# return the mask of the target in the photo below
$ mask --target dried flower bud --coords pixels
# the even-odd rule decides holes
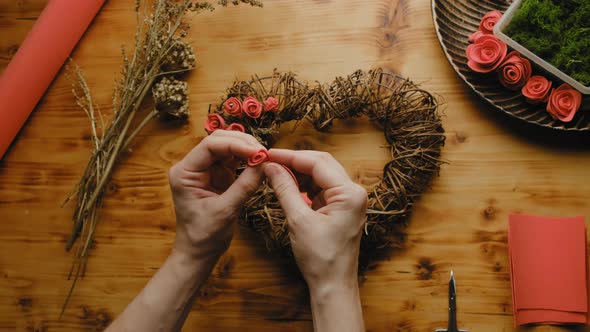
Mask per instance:
[[[171,42],[172,43],[170,49],[167,54],[163,58],[161,66],[162,70],[167,71],[172,71],[187,70],[195,67],[196,59],[193,49],[191,45],[175,37]]]
[[[188,96],[187,83],[174,78],[165,76],[153,86],[152,91],[156,110],[160,112],[160,114],[167,114],[179,118],[185,118],[189,115],[188,100]]]

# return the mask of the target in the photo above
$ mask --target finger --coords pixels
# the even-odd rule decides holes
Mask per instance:
[[[284,211],[290,226],[295,222],[302,220],[301,216],[311,210],[301,196],[299,190],[292,177],[281,165],[270,162],[265,165],[264,170],[265,175],[269,178],[271,187],[272,187],[278,199],[280,204]]]
[[[254,145],[258,145],[261,143],[258,140],[249,134],[244,133],[236,131],[224,130],[216,130],[212,135],[214,134],[218,136],[227,137],[231,137],[238,138],[244,140],[250,144]]]
[[[352,182],[342,165],[332,157],[329,153],[316,151],[298,151],[282,149],[271,149],[269,152],[270,160],[293,168],[297,171],[311,176],[316,184],[323,189],[337,187]]]
[[[188,171],[197,172],[204,171],[217,161],[232,157],[236,157],[246,159],[250,156],[255,153],[263,147],[260,143],[255,144],[248,139],[247,134],[239,133],[246,136],[241,137],[229,136],[222,133],[218,134],[217,131],[205,138],[194,148],[185,157],[182,161],[183,168]]]
[[[247,201],[259,187],[262,182],[264,175],[263,171],[258,167],[247,167],[226,191],[220,195],[222,204],[223,204],[229,208],[240,208],[246,200]]]

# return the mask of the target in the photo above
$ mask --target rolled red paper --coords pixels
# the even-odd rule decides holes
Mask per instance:
[[[296,177],[289,167],[285,166],[286,165],[281,165],[287,172],[288,170],[288,172],[296,184],[298,188],[299,187],[299,183]]]
[[[5,70],[0,80],[0,158],[3,157],[10,144],[22,126],[89,25],[103,4],[105,0],[50,0],[35,24]]]
[[[269,158],[268,152],[266,149],[262,149],[257,152],[251,156],[249,158],[247,162],[248,166],[253,167],[258,165],[270,159]]]

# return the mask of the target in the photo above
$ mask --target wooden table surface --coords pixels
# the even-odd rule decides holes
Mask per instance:
[[[80,177],[90,152],[90,128],[86,116],[75,104],[67,77],[60,72],[0,165],[0,331],[55,331],[100,330],[122,311],[164,261],[174,238],[173,208],[167,182],[167,169],[204,136],[202,125],[209,103],[216,103],[233,78],[269,73],[275,68],[296,71],[302,79],[328,81],[356,70],[380,66],[419,82],[446,99],[444,124],[448,138],[443,155],[448,162],[418,204],[408,227],[405,245],[367,271],[361,290],[366,327],[371,331],[429,331],[447,324],[447,279],[452,268],[457,278],[460,327],[475,331],[514,331],[507,251],[507,214],[517,212],[555,216],[590,215],[590,161],[589,138],[527,127],[495,111],[472,94],[445,60],[434,32],[429,0],[266,0],[265,8],[227,8],[193,17],[190,39],[197,53],[199,67],[190,75],[191,121],[182,127],[155,122],[148,126],[119,164],[110,184],[86,277],[79,284],[63,320],[57,318],[69,284],[65,279],[73,256],[63,248],[70,230],[73,206],[59,207]],[[313,329],[305,285],[293,276],[287,261],[268,253],[260,239],[248,230],[239,229],[230,248],[200,292],[184,330],[305,331]],[[121,62],[120,45],[131,47],[135,26],[133,0],[108,1],[72,55],[84,71],[93,93],[107,115],[114,81],[118,77]],[[278,144],[283,147],[303,147],[332,152],[357,181],[369,187],[376,182],[387,156],[382,133],[360,120],[353,126],[337,125],[331,134],[318,134],[306,125],[294,135],[284,135]],[[5,68],[48,0],[0,0],[0,67]],[[558,327],[539,327],[537,331],[559,331]]]

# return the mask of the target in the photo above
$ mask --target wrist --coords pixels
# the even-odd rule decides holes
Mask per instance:
[[[359,332],[364,331],[364,327],[358,282],[353,283],[334,283],[322,285],[324,286],[310,291],[311,305],[314,327],[314,331],[328,331]],[[346,312],[346,316],[341,314]]]
[[[176,254],[187,256],[184,258],[200,261],[211,260],[216,260],[224,254],[229,247],[229,242],[232,240],[226,241],[217,241],[210,239],[197,241],[188,239],[182,234],[177,234],[173,249]]]
[[[169,255],[168,259],[175,267],[176,271],[186,271],[186,273],[190,274],[197,271],[204,271],[212,269],[219,259],[220,255],[215,255],[211,254],[205,255],[201,255],[190,252],[184,251],[174,247]]]
[[[358,298],[359,296],[358,279],[353,278],[345,281],[334,281],[309,285],[310,295],[312,303],[323,304],[334,301],[338,301],[342,299],[354,297]]]

